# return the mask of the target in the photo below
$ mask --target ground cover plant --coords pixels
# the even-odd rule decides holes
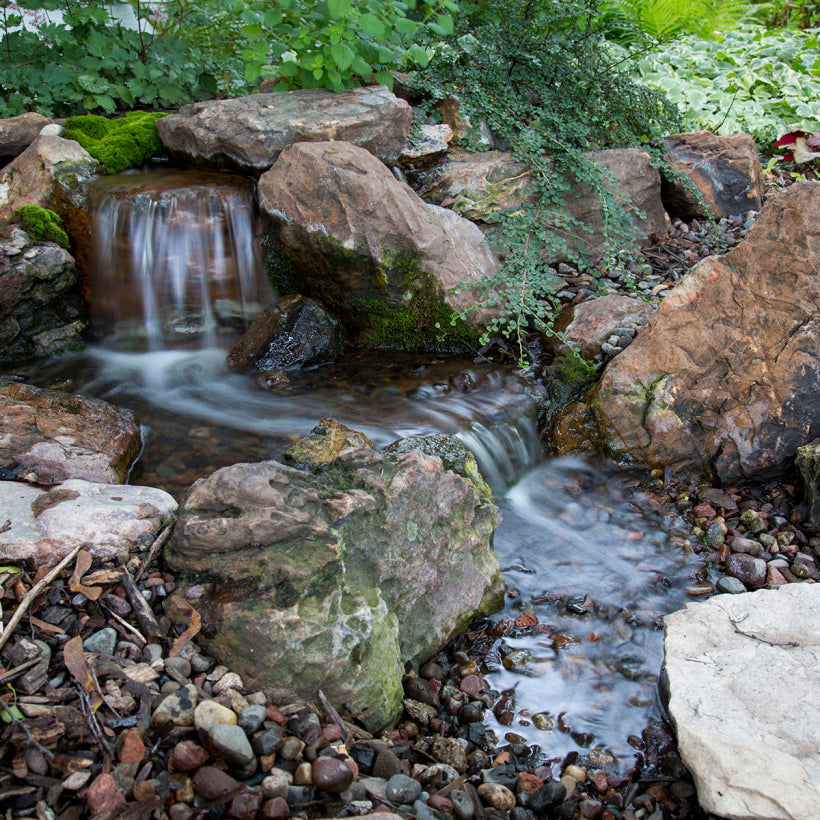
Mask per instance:
[[[787,29],[771,32],[758,25],[744,25],[736,30],[726,31],[710,40],[690,35],[675,40],[651,51],[635,56],[633,78],[662,93],[683,112],[689,128],[707,128],[723,135],[743,131],[753,134],[761,148],[767,148],[783,134],[794,131],[814,132],[820,129],[820,30],[803,31]]]

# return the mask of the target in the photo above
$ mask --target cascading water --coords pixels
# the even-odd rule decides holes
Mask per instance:
[[[251,377],[227,371],[224,353],[260,303],[272,299],[262,272],[255,233],[252,192],[246,180],[196,172],[165,172],[163,179],[136,174],[105,180],[96,223],[97,243],[90,290],[92,310],[104,343],[21,376],[41,386],[68,377],[72,389],[133,408],[147,429],[146,446],[131,480],[163,487],[178,496],[199,476],[230,463],[278,458],[295,438],[307,434],[320,419],[330,416],[369,435],[380,446],[406,435],[454,433],[473,451],[505,514],[494,543],[511,592],[488,655],[487,681],[501,696],[488,725],[499,739],[537,744],[548,758],[576,750],[605,762],[630,763],[629,735],[638,734],[656,708],[655,679],[662,659],[660,616],[682,606],[690,576],[702,581],[703,569],[679,547],[685,536],[673,537],[677,522],[647,512],[652,499],[639,495],[622,472],[576,459],[544,460],[535,422],[545,393],[535,380],[486,363],[407,354],[374,360],[353,355],[337,365],[290,373],[288,384],[274,391],[260,388]],[[520,628],[509,626],[523,613],[537,622]]]
[[[162,171],[139,175],[127,174],[100,179],[97,195],[102,197],[94,219],[92,271],[90,285],[94,322],[100,333],[115,332],[120,339],[143,340],[149,350],[160,350],[194,337],[202,348],[216,346],[218,331],[228,325],[246,325],[262,302],[269,302],[273,296],[263,276],[252,185],[243,178],[212,174]]]

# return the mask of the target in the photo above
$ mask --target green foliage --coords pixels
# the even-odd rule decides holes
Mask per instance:
[[[178,32],[191,12],[188,0],[162,3],[163,21],[147,16],[145,4],[136,3],[138,28],[134,30],[125,27],[111,16],[110,5],[100,0],[0,0],[0,79],[4,92],[0,100],[0,117],[7,117],[33,110],[52,116],[69,116],[89,111],[111,112],[142,107],[158,108],[172,106],[214,95],[217,90],[217,79],[227,71],[238,77],[239,61],[224,57],[218,64],[207,54],[192,47]],[[62,22],[47,22],[45,10],[62,12]],[[26,30],[21,24],[23,13],[38,28],[34,31]]]
[[[165,115],[161,113],[131,112],[123,117],[114,119],[108,119],[95,115],[86,115],[69,118],[65,124],[65,138],[78,141],[92,156],[103,164],[109,173],[114,173],[140,165],[163,150],[155,125],[156,120]]]
[[[663,42],[683,34],[690,34],[705,38],[711,37],[716,32],[731,29],[751,13],[747,0],[605,0],[602,6],[602,23],[608,28],[608,38],[624,44],[638,43],[647,38],[652,41]]]
[[[455,93],[476,128],[483,122],[514,152],[516,159],[529,163],[533,170],[529,203],[502,214],[499,243],[503,262],[498,272],[483,282],[476,291],[478,305],[498,311],[486,335],[501,333],[521,343],[530,324],[549,334],[560,303],[556,295],[562,286],[548,262],[561,258],[595,274],[637,252],[638,242],[629,204],[622,201],[615,179],[605,168],[594,163],[587,152],[595,148],[634,145],[675,125],[675,111],[658,95],[634,83],[616,63],[595,24],[595,0],[567,3],[554,0],[470,3],[454,37],[416,81],[416,88],[434,103]],[[584,181],[600,198],[604,229],[604,259],[591,259],[579,238],[591,229],[572,218],[565,205],[579,179]]]
[[[788,28],[805,30],[820,27],[820,3],[816,0],[752,0],[755,20],[770,29]]]
[[[723,135],[744,131],[753,134],[763,148],[782,134],[797,130],[812,132],[820,130],[820,110],[816,101],[820,98],[820,31],[802,32],[787,30],[770,33],[757,26],[747,25],[738,30],[726,33],[714,41],[685,37],[651,52],[639,55],[635,61],[634,77],[647,86],[656,89],[678,106],[687,118],[689,127],[704,127]]]
[[[69,248],[69,237],[62,227],[62,221],[59,215],[53,211],[36,205],[26,205],[15,210],[12,217],[14,221],[20,223],[30,238],[39,241],[53,241],[65,249]]]
[[[443,37],[453,32],[452,14],[458,10],[455,0],[326,0],[317,3],[306,0],[250,0],[246,2],[218,0],[208,5],[213,19],[208,27],[208,46],[217,52],[240,57],[244,64],[244,80],[251,85],[261,78],[277,80],[283,88],[304,88],[323,87],[338,91],[372,80],[393,87],[391,71],[427,66],[432,52],[426,45],[430,38]],[[202,47],[206,47],[200,30],[189,35]]]

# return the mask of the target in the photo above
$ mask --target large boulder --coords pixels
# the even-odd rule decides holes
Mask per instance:
[[[401,712],[401,679],[405,663],[415,666],[429,658],[479,614],[495,610],[503,598],[503,583],[491,541],[500,517],[486,486],[443,467],[441,459],[415,450],[402,454],[381,454],[362,441],[363,447],[341,447],[329,461],[323,448],[314,459],[301,447],[298,461],[316,465],[307,473],[272,461],[227,467],[194,484],[181,503],[178,521],[165,557],[180,579],[206,583],[202,612],[209,618],[210,650],[249,681],[276,696],[315,698],[319,689],[336,705],[361,713],[366,725],[375,729],[392,723]],[[335,427],[325,421],[314,433],[314,441]]]
[[[20,383],[0,385],[0,466],[7,476],[11,475],[41,484],[56,484],[71,478],[109,484],[119,484],[125,482],[130,466],[141,449],[141,432],[132,411],[118,408],[98,399],[38,388]]]
[[[558,429],[558,449],[568,450],[582,438],[620,460],[677,468],[688,472],[707,471],[725,483],[779,471],[791,465],[798,447],[820,435],[820,248],[820,183],[802,182],[768,201],[745,241],[725,257],[704,259],[667,295],[657,312],[631,345],[608,365],[600,381],[585,398],[585,403],[571,407]]]
[[[672,167],[691,181],[714,216],[720,218],[744,214],[750,210],[760,211],[762,203],[762,170],[754,140],[749,134],[719,136],[707,131],[668,136],[664,141]],[[665,206],[670,213],[685,220],[704,217],[707,213],[690,188],[686,187],[680,180],[664,174],[662,195]]]
[[[820,707],[816,695],[820,685],[820,589],[817,585],[789,584],[777,590],[763,590],[741,595],[721,595],[704,602],[690,603],[685,609],[665,617],[665,666],[669,697],[668,708],[676,730],[681,758],[694,777],[699,804],[709,813],[735,820],[800,820],[817,816],[820,803]]]
[[[471,287],[497,268],[497,260],[476,226],[449,210],[424,203],[407,185],[398,181],[383,164],[366,151],[346,142],[297,143],[283,152],[271,170],[260,177],[258,189],[260,208],[269,218],[278,256],[276,263],[285,270],[279,286],[317,299],[339,316],[354,339],[378,346],[415,348],[462,347],[474,341],[474,334],[450,325],[451,312],[459,313],[476,303]],[[479,311],[475,319],[485,319],[488,313]],[[468,289],[453,292],[463,282]]]
[[[531,201],[530,184],[533,173],[527,164],[516,160],[511,152],[500,151],[473,153],[454,149],[440,172],[431,175],[418,192],[433,203],[448,206],[464,217],[490,225],[499,220],[501,211],[513,209]],[[650,155],[637,149],[608,149],[589,153],[588,158],[611,174],[615,181],[620,197],[629,200],[642,215],[635,214],[633,221],[645,244],[652,244],[665,236],[669,227],[669,220],[661,201],[661,181],[659,171],[652,166]],[[575,195],[568,195],[564,202],[571,216],[591,227],[591,233],[581,232],[575,237],[592,256],[600,255],[603,249],[603,219],[599,197],[584,180],[575,181]]]
[[[52,121],[48,118],[35,112],[29,112],[10,118],[0,119],[0,164],[7,162],[23,152],[37,137],[42,129]]]
[[[167,153],[184,164],[209,168],[222,168],[258,174],[271,167],[281,151],[295,142],[347,141],[358,145],[384,160],[396,160],[404,147],[409,131],[412,113],[409,105],[395,96],[385,86],[372,86],[339,93],[316,89],[258,94],[232,99],[197,102],[181,107],[177,113],[157,121],[157,130]]]
[[[66,250],[51,242],[34,242],[19,226],[0,226],[0,361],[14,361],[37,355],[52,354],[82,345],[82,333],[86,326],[86,311],[79,287],[79,277],[73,258]]]
[[[35,204],[60,211],[55,205],[61,183],[71,184],[91,178],[98,168],[98,163],[77,142],[54,135],[39,135],[35,141],[0,172],[0,220],[10,220],[14,210],[25,205]]]
[[[0,481],[0,559],[4,562],[30,561],[39,566],[56,563],[80,543],[95,557],[110,558],[124,551],[143,549],[150,545],[163,523],[176,509],[177,503],[168,493],[157,488],[102,484],[72,478],[47,490],[15,481]]]

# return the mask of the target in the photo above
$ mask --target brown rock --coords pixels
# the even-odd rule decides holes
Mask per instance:
[[[0,427],[5,432],[0,442],[0,465],[8,469],[17,469],[20,477],[34,471],[40,484],[54,484],[72,478],[84,479],[88,481],[115,484],[125,483],[130,465],[141,448],[140,430],[132,411],[118,408],[98,399],[42,389],[20,383],[0,386]]]
[[[281,797],[276,797],[265,802],[262,806],[262,811],[261,815],[264,820],[278,820],[281,818],[289,817],[290,813],[290,809],[285,799]]]
[[[437,761],[451,766],[460,774],[464,774],[467,769],[467,757],[465,749],[461,742],[455,738],[436,737],[431,748],[431,754]]]
[[[191,779],[194,791],[208,801],[222,799],[238,789],[240,785],[235,779],[223,771],[212,766],[202,766]]]
[[[139,763],[145,758],[146,752],[145,746],[139,733],[135,730],[129,730],[121,736],[118,746],[118,755],[121,763]]]
[[[451,151],[444,169],[427,186],[420,189],[420,194],[430,201],[451,207],[462,216],[485,224],[497,222],[501,212],[532,201],[529,189],[531,170],[527,164],[516,161],[511,152],[498,151],[473,153],[462,150]],[[669,220],[661,202],[661,183],[659,171],[652,167],[649,154],[636,149],[609,149],[589,153],[589,158],[613,175],[622,196],[630,200],[646,216],[635,219],[635,225],[648,244],[664,237],[668,231]],[[575,184],[577,196],[569,196],[564,203],[572,216],[590,226],[594,234],[575,237],[584,244],[592,255],[599,255],[603,248],[601,205],[599,198],[584,181]]]
[[[746,134],[737,134],[723,138],[706,130],[694,133],[673,135],[665,138],[664,142],[673,167],[689,177],[717,218],[743,214],[751,209],[759,211],[762,204],[762,171],[753,137]],[[705,217],[704,210],[689,191],[677,180],[663,178],[663,201],[670,213],[686,220]]]
[[[477,674],[473,674],[463,677],[459,689],[469,695],[477,695],[488,688],[487,684],[483,677]]]
[[[437,335],[430,303],[445,299],[448,320],[450,309],[459,313],[476,302],[469,288],[497,268],[497,261],[478,227],[451,211],[426,204],[408,186],[396,180],[389,170],[367,151],[345,143],[299,143],[283,152],[272,168],[259,179],[260,209],[269,216],[280,255],[289,269],[295,291],[317,299],[342,318],[351,336],[385,346],[388,341],[385,328],[379,321],[385,310],[419,310],[419,322],[432,339]],[[457,294],[450,291],[462,282],[468,287]],[[404,334],[408,348],[415,342]]]
[[[538,791],[544,784],[544,780],[540,777],[534,774],[527,772],[521,772],[518,774],[517,789],[519,793],[524,792],[532,794]]]
[[[778,471],[790,464],[798,447],[820,431],[820,276],[820,222],[814,218],[820,204],[820,183],[803,181],[768,201],[746,240],[724,258],[703,260],[670,292],[653,318],[632,344],[608,365],[600,381],[585,398],[589,413],[578,404],[564,415],[580,426],[589,425],[593,441],[599,440],[608,454],[619,459],[690,472],[709,471],[725,483]]]
[[[43,127],[52,121],[48,118],[35,112],[28,112],[21,115],[0,120],[0,162],[5,162],[23,152],[38,136]]]
[[[175,769],[182,772],[189,772],[194,771],[202,766],[208,761],[210,754],[206,749],[193,741],[189,740],[185,740],[177,743],[172,752],[172,758]]]
[[[446,797],[438,794],[435,794],[430,796],[427,802],[430,807],[438,811],[444,812],[446,814],[452,814],[454,809],[453,803]]]
[[[237,820],[255,820],[262,803],[262,798],[259,793],[251,791],[247,791],[233,798],[229,807],[228,816]]]
[[[14,209],[30,204],[53,208],[59,196],[58,188],[66,177],[71,176],[73,185],[77,177],[88,180],[97,169],[98,163],[75,141],[56,136],[38,136],[27,148],[0,172],[0,220],[10,221]]]
[[[322,791],[335,794],[342,792],[353,782],[353,773],[344,761],[331,757],[322,756],[317,758],[313,765],[313,784]]]
[[[313,468],[329,464],[362,448],[373,449],[375,445],[367,435],[354,430],[332,419],[322,419],[308,435],[299,440],[285,452],[284,457],[287,462],[305,468]]]
[[[806,502],[808,509],[808,522],[820,527],[820,437],[801,447],[797,449],[796,465],[803,478],[805,490]]]
[[[506,787],[500,784],[490,782],[479,785],[477,791],[483,802],[502,812],[509,812],[516,806],[516,799],[514,794]]]
[[[346,141],[359,146],[381,159],[396,159],[403,149],[409,132],[412,113],[409,105],[396,97],[384,86],[370,86],[339,93],[316,89],[250,95],[234,99],[205,101],[182,106],[177,113],[158,121],[157,130],[169,155],[183,160],[184,164],[260,173],[271,167],[282,150],[297,142]]]
[[[556,330],[562,333],[569,344],[575,345],[582,357],[592,360],[601,350],[601,346],[617,328],[635,328],[644,326],[656,311],[657,306],[633,297],[616,294],[609,294],[599,298],[586,300],[580,304],[569,307],[560,315],[556,323]]]
[[[125,798],[117,786],[113,777],[109,774],[101,774],[92,781],[88,788],[86,795],[86,801],[91,814],[98,814],[104,812],[112,811],[125,804]]]

